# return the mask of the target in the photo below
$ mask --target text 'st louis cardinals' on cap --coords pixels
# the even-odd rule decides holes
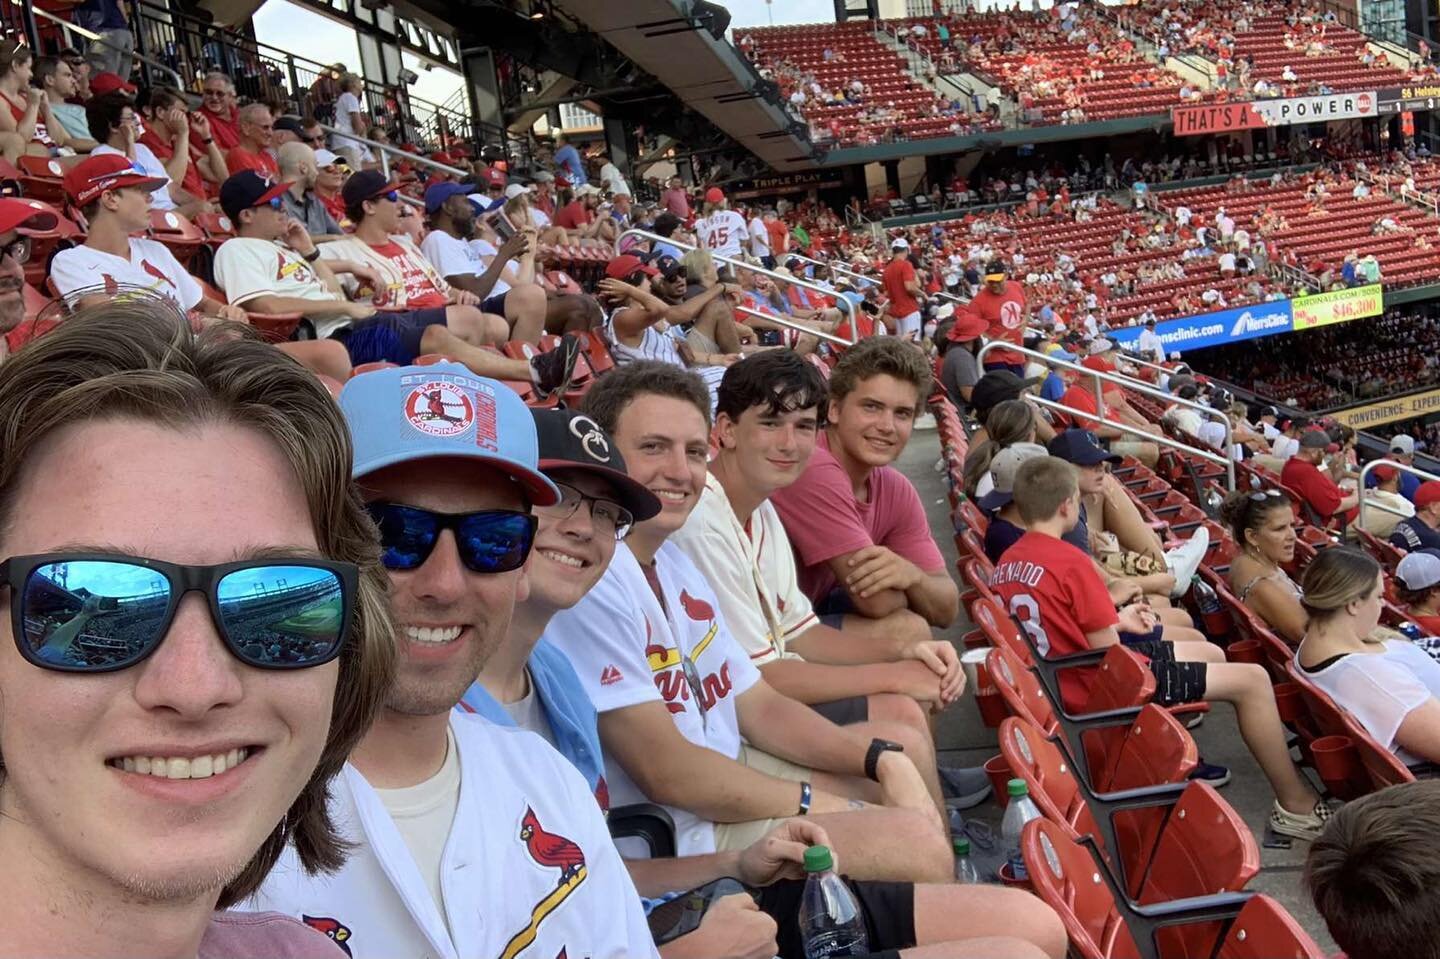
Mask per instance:
[[[428,459],[471,459],[493,468],[517,480],[534,506],[554,506],[560,499],[558,488],[540,472],[537,433],[530,410],[515,392],[496,380],[478,376],[456,362],[443,362],[430,365],[389,368],[352,377],[340,392],[339,404],[350,429],[354,450],[353,476],[357,479],[397,464]]]
[[[539,469],[548,474],[564,470],[576,470],[596,475],[611,484],[617,501],[629,511],[637,522],[648,520],[660,512],[661,504],[655,495],[628,475],[626,465],[612,438],[591,418],[575,411],[556,409],[533,409],[532,413],[538,437],[539,451]]]

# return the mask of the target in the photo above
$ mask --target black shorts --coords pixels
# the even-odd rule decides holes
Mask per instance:
[[[855,696],[832,701],[811,704],[812,709],[837,725],[844,726],[868,721],[868,696]]]
[[[331,337],[345,345],[353,366],[374,362],[390,362],[401,366],[410,365],[422,351],[421,343],[426,329],[432,325],[446,325],[446,306],[429,309],[403,312],[380,312],[337,332]]]
[[[844,616],[855,612],[853,601],[843,587],[836,585],[830,593],[814,604],[813,610],[823,624],[835,629],[842,629]]]
[[[1172,643],[1161,641],[1138,641],[1124,644],[1129,648],[1149,658],[1149,668],[1156,679],[1156,690],[1153,701],[1158,705],[1168,706],[1204,701],[1206,689],[1207,664],[1203,662],[1177,662],[1174,658],[1174,647]]]
[[[480,308],[483,312],[501,316],[505,316],[504,308],[508,291],[506,293],[494,294],[483,300],[480,304]]]
[[[865,918],[871,952],[865,959],[898,959],[898,951],[915,945],[914,884],[902,882],[857,882],[846,878],[846,882],[859,901]],[[804,950],[798,922],[798,914],[805,884],[803,880],[783,880],[760,890],[759,909],[774,918],[778,926],[777,939],[780,959],[804,959]]]

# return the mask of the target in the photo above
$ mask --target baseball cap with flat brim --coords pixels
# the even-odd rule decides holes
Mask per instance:
[[[153,192],[168,183],[166,179],[152,176],[122,154],[115,153],[92,156],[71,167],[66,173],[62,182],[64,191],[72,204],[78,208],[83,208],[99,198],[104,192],[133,187]]]
[[[443,362],[425,366],[393,367],[356,376],[346,382],[338,401],[350,430],[354,451],[352,477],[358,479],[401,463],[425,460],[467,460],[491,467],[517,481],[532,506],[555,505],[561,499],[557,487],[539,470],[537,433],[531,411],[515,392],[496,380],[478,376],[459,363]]]
[[[330,166],[341,165],[348,166],[344,158],[326,149],[321,148],[314,151],[316,163],[317,167],[323,169]]]
[[[611,437],[591,418],[575,411],[562,409],[532,409],[538,439],[539,469],[548,475],[560,470],[576,470],[596,475],[612,485],[615,500],[632,514],[636,523],[647,520],[660,513],[661,503],[644,485],[629,477],[624,460]]]
[[[459,195],[468,195],[471,187],[457,183],[447,181],[432,185],[424,193],[425,212],[432,215],[439,211],[442,207],[451,197]]]

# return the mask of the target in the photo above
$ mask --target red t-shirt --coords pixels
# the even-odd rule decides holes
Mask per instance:
[[[1322,472],[1316,465],[1293,456],[1284,463],[1281,474],[1281,482],[1295,491],[1323,518],[1323,523],[1329,525],[1345,495],[1328,474]],[[1353,509],[1345,514],[1347,519],[1353,519]]]
[[[991,580],[991,588],[1024,627],[1043,657],[1062,656],[1090,650],[1087,634],[1114,625],[1119,621],[1114,604],[1090,557],[1071,544],[1040,532],[1028,531],[1001,555]],[[1093,669],[1071,669],[1061,672],[1062,696],[1069,708],[1083,705],[1096,676]]]
[[[857,501],[849,476],[830,451],[828,435],[822,431],[807,468],[796,482],[772,495],[771,499],[784,525],[799,564],[801,589],[815,602],[827,597],[837,584],[827,561],[870,545],[884,545],[929,574],[945,568],[945,562],[931,534],[924,507],[915,488],[903,474],[889,465],[872,470],[867,482],[867,501]]]
[[[277,161],[267,151],[252,152],[239,145],[228,151],[225,158],[228,170],[231,176],[243,170],[251,170],[263,176],[267,176],[278,180],[279,174]]]
[[[238,128],[238,117],[234,115],[223,116],[212,112],[202,107],[201,111],[209,122],[214,143],[224,152],[238,146],[240,139]]]
[[[907,317],[919,310],[919,303],[906,288],[906,283],[916,281],[915,269],[908,259],[903,257],[894,259],[886,265],[882,277],[882,285],[890,302],[889,309],[890,315],[897,318]]]
[[[1413,620],[1430,635],[1440,637],[1440,615],[1432,615],[1430,616],[1411,613],[1410,615]]]
[[[375,253],[390,260],[403,275],[405,287],[405,310],[414,310],[440,308],[447,306],[449,301],[448,295],[437,288],[423,269],[418,266],[407,251],[397,243],[392,241],[386,244],[372,247]]]
[[[766,229],[769,236],[769,246],[772,255],[778,257],[788,250],[788,240],[789,232],[786,224],[777,218],[766,223]]]
[[[1093,391],[1089,386],[1076,383],[1068,386],[1060,401],[1062,405],[1093,414],[1099,414]],[[1064,413],[1060,415],[1067,425],[1090,430],[1098,430],[1101,424],[1095,419]]]
[[[1017,281],[1007,280],[1003,294],[995,294],[987,287],[983,287],[972,299],[966,308],[968,312],[984,320],[987,325],[986,337],[1021,345],[1023,341],[1026,300],[1021,286]],[[987,353],[985,359],[987,364],[1023,365],[1026,361],[1024,355],[1010,350],[998,349]]]
[[[185,175],[181,184],[182,188],[197,198],[204,198],[212,193],[207,191],[207,185],[200,172],[194,158],[194,152],[192,148],[190,161],[187,163]],[[148,127],[137,141],[148,147],[163,164],[173,158],[174,150],[172,145],[162,140]]]
[[[560,209],[553,219],[554,225],[569,230],[573,230],[589,224],[594,220],[594,212],[586,209],[582,200],[575,200]]]
[[[325,195],[317,189],[315,193],[325,208],[335,219],[337,223],[343,223],[346,217],[345,205],[342,194],[338,192],[332,195]]]

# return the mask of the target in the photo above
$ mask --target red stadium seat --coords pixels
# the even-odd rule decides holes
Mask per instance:
[[[29,155],[21,155],[16,164],[20,173],[20,183],[26,197],[60,205],[65,199],[63,185],[64,167],[54,158]]]
[[[1256,895],[1248,901],[1235,918],[1215,954],[1215,959],[1330,959],[1324,951],[1300,926],[1298,922],[1274,900],[1264,895]]]

